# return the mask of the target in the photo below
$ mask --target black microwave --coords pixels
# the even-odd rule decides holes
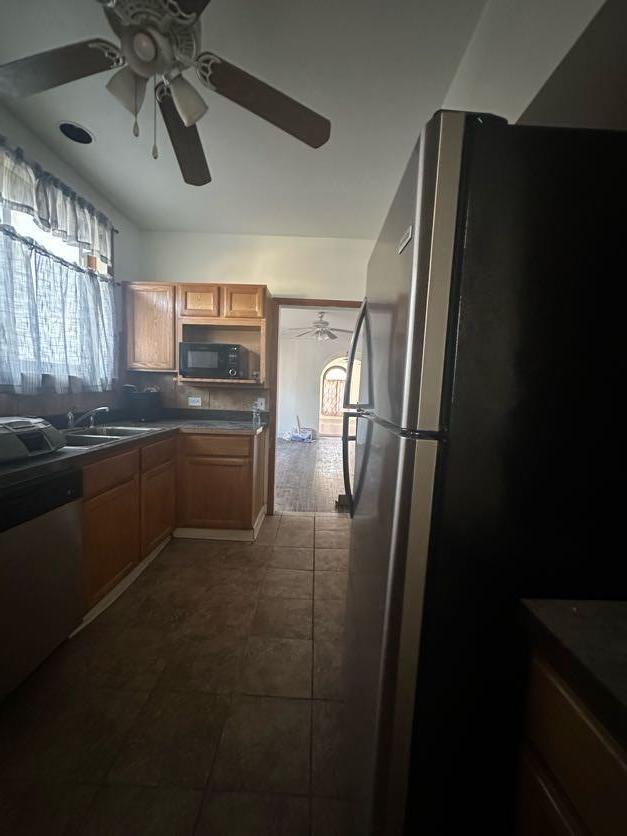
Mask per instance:
[[[231,344],[181,342],[179,348],[179,363],[181,376],[192,378],[225,379],[246,379],[248,375],[248,350],[241,345]]]

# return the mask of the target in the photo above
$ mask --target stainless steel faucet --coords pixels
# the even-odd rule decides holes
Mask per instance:
[[[76,419],[74,411],[72,407],[67,413],[68,429],[71,429],[79,426],[84,421],[89,417],[89,424],[90,428],[94,428],[95,419],[95,415],[98,414],[108,413],[111,409],[107,406],[100,406],[83,414],[80,418]]]

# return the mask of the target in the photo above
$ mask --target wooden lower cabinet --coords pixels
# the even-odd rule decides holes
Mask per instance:
[[[246,529],[251,528],[251,464],[250,459],[213,457],[194,457],[184,456],[179,463],[178,486],[179,506],[178,523],[181,527],[230,529],[228,528]]]
[[[267,434],[265,430],[255,436],[185,434],[146,444],[133,450],[108,456],[83,468],[83,570],[86,612],[97,603],[140,561],[147,556],[172,533],[175,527],[189,528],[253,530],[256,521],[262,519],[267,497]]]
[[[521,759],[519,779],[519,812],[517,836],[586,836],[570,803],[539,759],[529,748],[525,746]]]
[[[583,700],[541,655],[534,655],[531,662],[526,713],[525,735],[520,766],[518,820],[517,836],[616,836],[627,833],[627,753],[597,720]]]
[[[252,530],[265,504],[265,494],[266,448],[264,432],[255,436],[182,435],[179,440],[177,479],[177,526],[183,528],[234,529]]]
[[[145,557],[153,551],[162,541],[172,533],[175,525],[175,497],[176,467],[175,460],[173,459],[143,473],[141,479],[141,558]]]
[[[92,608],[139,560],[139,478],[137,474],[130,479],[83,502],[83,559],[86,608]]]

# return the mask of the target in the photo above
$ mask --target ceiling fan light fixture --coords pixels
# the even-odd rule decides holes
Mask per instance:
[[[136,75],[132,69],[127,66],[115,73],[106,85],[107,90],[121,103],[124,108],[134,115],[138,113],[143,103],[145,96],[147,81],[143,77]]]
[[[179,75],[169,81],[169,86],[176,109],[183,122],[186,127],[192,127],[207,112],[208,108],[204,100],[189,81],[181,75]]]
[[[139,30],[133,37],[133,48],[136,55],[142,62],[147,63],[154,61],[157,55],[157,47],[152,37],[147,33]]]

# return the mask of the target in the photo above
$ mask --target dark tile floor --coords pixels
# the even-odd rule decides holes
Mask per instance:
[[[348,524],[343,516],[285,516],[266,519],[256,545],[176,539],[104,614],[56,651],[0,708],[0,833],[34,836],[79,835],[121,836],[345,836],[347,783],[340,752],[343,721],[341,676]]]
[[[325,437],[311,443],[289,442],[278,438],[276,448],[275,507],[278,512],[333,512],[338,495],[344,493],[341,439]],[[354,453],[354,445],[350,445],[351,461]]]

